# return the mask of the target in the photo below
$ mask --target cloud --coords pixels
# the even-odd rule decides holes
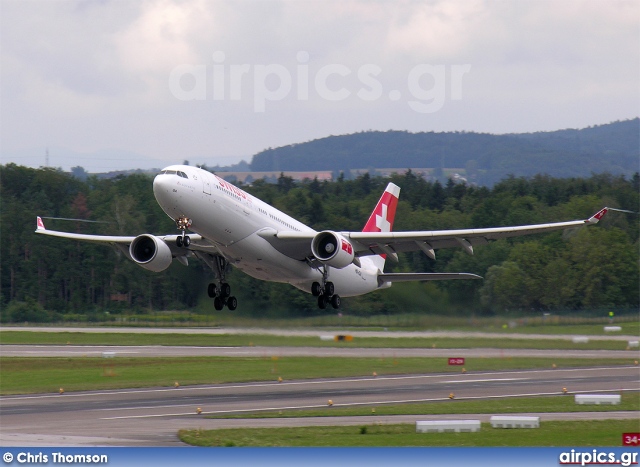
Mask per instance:
[[[411,57],[415,60],[427,60],[433,62],[449,62],[460,59],[466,56],[477,38],[476,34],[481,30],[491,28],[492,22],[489,13],[489,8],[485,2],[471,0],[463,2],[406,2],[402,7],[395,9],[391,18],[387,45],[388,53],[400,53]]]
[[[2,1],[0,18],[1,132],[3,162],[30,149],[40,157],[47,145],[104,158],[103,148],[115,148],[156,161],[199,160],[209,165],[249,156],[264,148],[326,136],[370,129],[431,130],[441,131],[472,130],[495,132],[534,131],[590,125],[637,116],[640,78],[638,3],[634,1],[455,1],[252,1],[160,0],[126,1],[32,0],[28,2]],[[417,98],[411,89],[411,75],[425,66],[443,67],[442,104],[435,112],[419,114],[408,104]],[[173,70],[182,65],[204,67],[205,99],[187,101],[178,99],[169,86]],[[425,72],[413,83],[424,97],[437,83],[436,76]],[[224,98],[214,99],[214,68],[217,64],[225,70]],[[454,99],[455,66],[470,67],[461,79],[460,100]],[[280,89],[282,98],[270,101],[263,96]],[[265,112],[256,112],[262,96]],[[183,86],[196,78],[184,75]],[[260,71],[280,70],[263,77]],[[244,72],[231,77],[233,67]],[[290,89],[282,88],[289,78]],[[329,99],[342,94],[346,99]]]

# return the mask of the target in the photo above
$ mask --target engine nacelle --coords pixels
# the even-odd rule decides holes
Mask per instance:
[[[346,267],[354,261],[354,253],[353,246],[342,236],[336,232],[328,231],[322,231],[313,238],[311,246],[312,253],[316,259],[332,267],[339,269]]]
[[[129,250],[131,258],[138,264],[144,268],[156,272],[160,272],[168,268],[172,261],[172,254],[168,245],[161,239],[152,235],[144,234],[135,238],[131,244]]]

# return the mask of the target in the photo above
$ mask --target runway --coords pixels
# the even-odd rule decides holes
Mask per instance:
[[[434,416],[347,417],[295,418],[223,420],[207,419],[205,415],[238,414],[269,410],[290,410],[296,408],[313,408],[330,411],[335,407],[352,406],[376,407],[380,405],[415,402],[454,403],[459,400],[490,399],[561,394],[562,388],[567,387],[571,394],[588,392],[615,393],[640,390],[640,374],[636,366],[616,367],[480,372],[461,374],[435,374],[333,379],[216,385],[173,388],[158,388],[0,397],[0,445],[9,446],[171,446],[180,445],[176,432],[183,427],[208,429],[239,426],[286,426],[385,423],[412,423],[418,420],[434,419]],[[613,413],[540,414],[541,420],[584,418],[638,418],[638,412],[617,412]],[[491,414],[472,416],[486,421]],[[451,393],[455,394],[455,400],[448,399]],[[327,406],[330,399],[334,406]],[[202,414],[195,413],[200,407]],[[470,418],[464,415],[456,418]]]
[[[237,357],[331,357],[364,358],[395,357],[446,358],[450,357],[479,358],[497,358],[516,357],[539,358],[589,358],[612,359],[639,359],[640,353],[636,350],[571,350],[501,349],[483,348],[463,349],[403,348],[363,348],[341,347],[220,347],[172,346],[111,346],[77,345],[0,345],[0,351],[3,357],[100,357],[106,354],[115,357]]]

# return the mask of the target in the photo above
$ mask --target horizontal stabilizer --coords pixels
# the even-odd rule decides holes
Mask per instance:
[[[422,281],[447,280],[472,279],[482,279],[482,277],[471,273],[388,273],[378,275],[378,281],[379,285],[386,283],[399,282]]]

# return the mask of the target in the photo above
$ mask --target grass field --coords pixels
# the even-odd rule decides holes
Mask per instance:
[[[613,320],[609,320],[608,310],[602,310],[598,313],[563,313],[547,316],[537,313],[524,317],[479,317],[452,315],[420,314],[413,313],[388,315],[356,316],[329,314],[304,318],[271,319],[267,318],[251,318],[225,313],[216,313],[213,325],[218,326],[250,328],[291,328],[360,329],[400,331],[449,330],[474,332],[481,331],[494,332],[555,334],[602,335],[604,326],[611,324],[622,326],[622,334],[637,336],[640,332],[640,322],[637,311],[619,314]],[[186,325],[204,326],[211,317],[205,317],[205,322],[194,322]],[[165,322],[160,325],[172,325],[172,322]],[[154,321],[148,321],[148,325],[153,325]]]
[[[228,347],[257,346],[272,347],[279,346],[302,347],[391,348],[484,348],[590,350],[625,350],[629,342],[617,340],[592,340],[586,343],[574,343],[570,340],[562,339],[519,339],[507,338],[493,339],[476,337],[454,338],[437,337],[421,338],[390,337],[386,338],[355,337],[352,342],[342,341],[338,342],[321,340],[317,337],[293,336],[277,336],[262,334],[197,334],[189,335],[172,333],[160,334],[56,332],[27,332],[3,330],[0,334],[0,344],[42,345],[80,345],[175,346],[221,346]],[[326,332],[329,336],[336,333]]]
[[[329,313],[315,316],[278,318],[250,317],[241,314],[209,311],[200,314],[184,311],[166,311],[143,315],[133,314],[111,315],[109,320],[95,323],[75,322],[54,323],[53,326],[84,326],[134,329],[139,327],[166,328],[217,328],[224,327],[250,329],[296,329],[337,330],[442,331],[485,332],[537,334],[605,335],[604,326],[613,325],[621,326],[621,334],[635,336],[640,335],[640,320],[636,309],[617,314],[612,321],[608,316],[609,309],[596,312],[568,312],[544,316],[540,313],[529,313],[524,317],[478,317],[454,315],[419,314],[413,313],[386,315],[357,316]]]
[[[178,435],[183,442],[197,446],[297,446],[318,447],[325,446],[338,447],[431,446],[495,446],[621,446],[622,433],[640,431],[638,420],[591,420],[593,421],[542,421],[539,429],[494,429],[488,424],[482,424],[481,431],[474,433],[416,433],[414,424],[313,427],[247,429],[195,430],[181,430]]]
[[[179,382],[181,386],[187,385],[276,380],[280,377],[286,380],[301,379],[358,376],[398,374],[459,373],[460,369],[448,366],[447,358],[409,358],[283,357],[279,358],[266,355],[260,358],[218,357],[133,358],[127,357],[118,357],[111,359],[89,357],[71,358],[0,357],[0,395],[58,392],[60,388],[70,391],[146,387],[167,387]],[[467,360],[466,370],[476,371],[541,368],[551,368],[554,363],[559,368],[595,366],[630,365],[630,359],[557,359],[537,358],[475,358]]]

